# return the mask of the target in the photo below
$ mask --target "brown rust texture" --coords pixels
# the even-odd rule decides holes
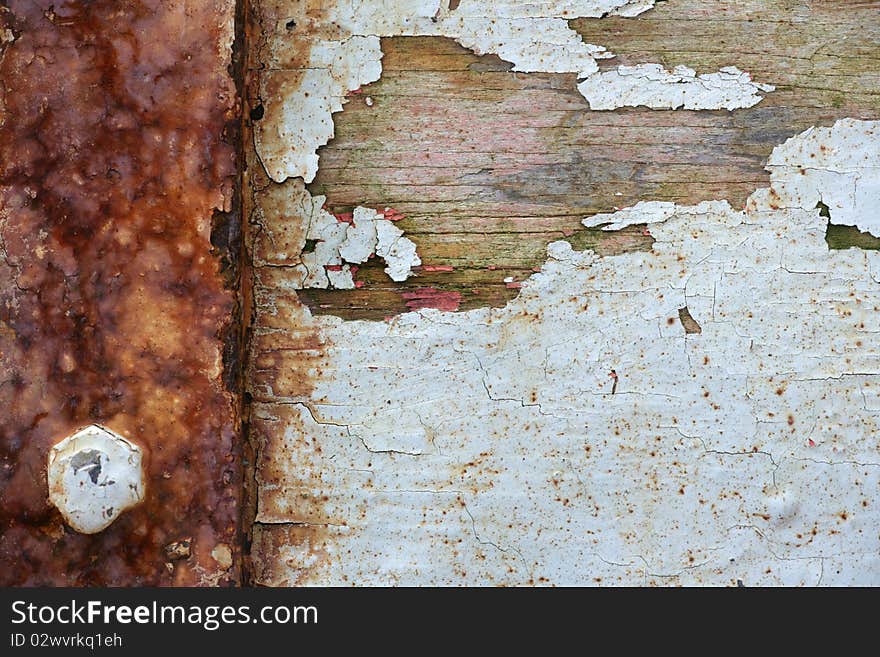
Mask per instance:
[[[233,205],[236,168],[237,100],[229,66],[234,27],[234,2],[227,0],[186,3],[151,0],[10,1],[0,11],[0,81],[0,404],[5,409],[0,427],[0,585],[224,585],[239,581],[238,520],[241,483],[234,377],[224,375],[224,341],[230,341],[234,300],[220,258],[234,259]],[[146,500],[98,535],[81,535],[66,527],[46,496],[46,455],[52,444],[90,422],[103,424],[136,442],[145,450]],[[165,546],[192,540],[188,556],[169,559]],[[211,552],[223,544],[233,550],[234,564],[216,562]]]
[[[773,147],[812,125],[829,125],[841,117],[874,118],[880,110],[880,7],[876,2],[790,2],[697,0],[663,3],[638,18],[580,19],[572,22],[585,41],[606,46],[618,57],[600,62],[603,69],[646,62],[689,66],[704,74],[732,64],[777,87],[753,108],[734,111],[656,111],[641,107],[593,113],[577,90],[575,75],[510,73],[509,66],[494,56],[478,57],[447,38],[383,38],[383,78],[352,95],[343,112],[335,115],[336,138],[319,151],[320,167],[311,192],[326,195],[331,212],[347,212],[354,206],[392,207],[405,216],[397,225],[414,241],[425,266],[450,265],[453,271],[420,270],[405,283],[390,282],[379,263],[370,262],[356,274],[364,286],[353,291],[305,290],[299,294],[315,314],[329,313],[346,318],[378,319],[407,310],[405,294],[426,287],[461,293],[460,309],[503,304],[518,292],[502,282],[508,276],[520,282],[544,261],[547,242],[570,238],[575,246],[610,253],[650,246],[639,229],[612,238],[580,227],[581,217],[646,200],[666,200],[686,204],[725,198],[737,207],[755,189],[768,184],[764,163]]]

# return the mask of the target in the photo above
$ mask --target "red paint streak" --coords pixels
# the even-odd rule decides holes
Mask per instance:
[[[349,212],[350,213],[340,213],[332,215],[340,222],[343,223],[354,224],[353,213]]]
[[[398,211],[393,208],[385,208],[382,214],[386,220],[393,221],[397,221],[403,219],[404,215]]]
[[[364,281],[360,281],[356,280],[356,275],[359,270],[359,266],[355,265],[350,265],[349,267],[352,278],[353,279],[355,288],[358,289],[362,288],[365,285]]]
[[[324,265],[325,269],[325,270],[330,271],[338,272],[343,270],[343,266],[341,265]]]
[[[432,287],[417,288],[411,292],[404,292],[400,295],[407,300],[406,305],[408,309],[415,310],[426,308],[433,308],[444,311],[454,311],[458,310],[461,300],[461,293],[453,291],[442,291]]]
[[[812,439],[808,439],[809,446],[811,447],[815,447],[816,445],[815,441]]]
[[[520,282],[507,282],[509,283],[505,283],[506,288],[513,289],[518,289],[522,287],[522,283]]]
[[[454,267],[450,265],[425,265],[421,267],[421,271],[428,272],[450,272],[454,271]]]

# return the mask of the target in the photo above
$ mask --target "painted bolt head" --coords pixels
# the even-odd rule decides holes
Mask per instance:
[[[113,431],[97,425],[90,425],[63,439],[50,450],[48,458],[48,484],[50,501],[58,508],[68,525],[80,533],[93,534],[103,530],[125,511],[141,502],[144,497],[144,478],[141,448]]]

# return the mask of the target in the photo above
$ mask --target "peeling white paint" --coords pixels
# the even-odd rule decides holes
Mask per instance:
[[[663,222],[675,215],[678,207],[672,202],[643,201],[630,208],[624,208],[610,214],[597,214],[581,222],[587,227],[597,227],[601,226],[603,230],[614,231],[633,225],[648,224]]]
[[[50,500],[60,511],[68,525],[80,533],[93,534],[102,531],[125,511],[139,503],[144,498],[144,479],[141,450],[138,446],[112,431],[96,425],[91,425],[58,442],[49,452],[47,473]]]
[[[416,246],[412,241],[405,237],[403,231],[395,226],[390,220],[376,221],[377,242],[376,247],[376,255],[384,259],[388,266],[384,270],[392,280],[399,282],[404,281],[412,274],[412,267],[421,265],[421,261],[416,252]]]
[[[384,215],[373,209],[359,206],[354,209],[350,223],[338,218],[323,208],[327,198],[320,195],[314,197],[303,187],[290,190],[290,197],[283,207],[284,217],[283,223],[296,237],[283,247],[276,243],[284,237],[271,234],[272,227],[281,222],[271,220],[257,232],[258,251],[264,254],[263,258],[257,257],[257,264],[284,267],[289,273],[287,284],[291,289],[321,288],[352,289],[356,287],[352,266],[363,264],[374,255],[384,260],[387,265],[385,271],[394,281],[404,281],[412,275],[412,268],[421,264],[416,245]]]
[[[310,204],[313,208],[305,239],[314,241],[314,249],[310,252],[303,252],[301,256],[302,267],[305,271],[298,288],[327,288],[330,284],[329,272],[326,266],[342,266],[342,260],[339,251],[347,235],[348,225],[337,220],[337,218],[322,208],[324,197],[319,197]],[[335,277],[336,286],[342,289],[349,289],[354,286],[349,270],[347,279],[337,271]],[[289,255],[295,258],[295,253]]]
[[[704,109],[748,107],[760,101],[759,91],[772,90],[771,86],[752,83],[748,75],[730,67],[696,77],[694,72],[681,66],[670,74],[657,65],[618,67],[617,71],[599,74],[597,60],[613,57],[604,47],[586,43],[568,24],[568,20],[584,17],[600,18],[607,15],[636,16],[653,7],[654,0],[549,0],[530,2],[519,0],[496,0],[489,4],[475,0],[463,0],[453,11],[446,0],[373,0],[358,2],[341,0],[325,3],[318,15],[309,3],[284,4],[284,22],[295,26],[292,33],[285,28],[268,37],[269,68],[262,76],[263,119],[254,124],[256,149],[270,177],[277,182],[299,177],[311,183],[318,169],[317,149],[334,137],[332,113],[342,111],[348,93],[379,79],[382,71],[380,37],[405,36],[448,36],[477,54],[494,54],[513,64],[514,72],[574,73],[585,80],[578,86],[596,110],[632,104],[648,104],[653,107]]]
[[[375,253],[378,239],[377,234],[377,222],[381,220],[382,215],[368,208],[358,207],[353,211],[353,222],[346,232],[346,237],[339,250],[340,256],[350,263],[365,263],[369,257]]]
[[[630,1],[610,11],[608,15],[614,15],[631,18],[647,11],[653,7],[655,3],[655,0],[630,0]]]
[[[775,149],[768,162],[773,189],[779,194],[778,203],[786,206],[815,207],[820,201],[828,206],[833,224],[853,226],[880,237],[880,150],[876,149],[877,123],[844,119],[829,128],[823,127],[813,128]]]
[[[338,270],[327,270],[328,287],[336,289],[355,289],[356,286],[353,277],[353,273],[349,264],[345,264]]]
[[[276,376],[256,380],[254,418],[269,438],[263,448],[257,520],[287,541],[275,560],[263,555],[265,583],[362,584],[736,584],[880,584],[880,401],[880,253],[860,250],[829,251],[824,239],[826,224],[814,201],[839,185],[841,175],[869,176],[880,154],[878,122],[841,121],[829,130],[814,129],[784,144],[772,156],[773,187],[755,192],[742,212],[719,200],[686,207],[647,203],[583,222],[612,229],[647,222],[656,241],[651,251],[604,257],[555,241],[543,269],[524,282],[519,296],[503,308],[453,313],[422,309],[385,322],[347,322],[274,298],[291,345],[321,343],[319,355],[297,347],[278,356]],[[876,196],[852,194],[852,216],[877,216]],[[687,335],[678,317],[685,307],[702,331]],[[838,152],[816,169],[813,145]],[[303,539],[288,527],[271,523],[300,523],[314,533]],[[300,380],[303,366],[315,388],[303,394]],[[847,145],[860,149],[865,159],[853,160]]]
[[[761,92],[769,92],[775,89],[772,85],[753,83],[749,74],[734,67],[725,67],[714,73],[697,75],[694,70],[684,66],[677,66],[671,72],[656,64],[643,64],[636,66],[620,66],[615,70],[595,74],[578,84],[578,90],[587,100],[592,110],[611,110],[627,106],[643,106],[655,109],[723,109],[732,110],[751,107],[762,100]]]

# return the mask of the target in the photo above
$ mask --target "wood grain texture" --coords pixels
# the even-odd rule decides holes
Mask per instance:
[[[364,286],[352,291],[308,290],[298,293],[315,313],[331,313],[346,318],[381,318],[407,310],[405,293],[428,287],[462,294],[461,309],[503,304],[517,293],[503,278],[525,279],[544,259],[546,243],[563,238],[604,253],[647,247],[651,241],[636,228],[623,241],[580,227],[582,217],[651,199],[690,203],[711,199],[728,199],[735,207],[769,179],[763,167],[771,148],[812,125],[829,125],[841,117],[873,118],[880,114],[880,2],[719,2],[664,2],[638,19],[582,19],[571,22],[587,41],[607,46],[618,57],[602,62],[603,69],[653,60],[668,66],[684,64],[704,73],[731,64],[751,72],[755,80],[778,87],[754,108],[732,111],[661,111],[639,108],[594,113],[577,91],[574,75],[510,73],[509,66],[494,56],[478,57],[446,38],[384,38],[383,79],[353,94],[343,113],[335,115],[336,138],[320,151],[320,168],[311,193],[326,195],[331,212],[348,212],[355,206],[392,207],[406,217],[397,224],[416,242],[425,267],[405,283],[392,283],[377,262],[361,269],[357,276]],[[452,271],[428,271],[436,267],[453,267]]]
[[[0,7],[0,408],[0,585],[56,586],[227,585],[239,582],[239,516],[240,480],[238,391],[235,384],[234,275],[238,221],[235,197],[238,100],[229,72],[235,3],[227,0],[188,4],[165,0],[37,2],[15,0]],[[136,443],[144,453],[145,500],[98,534],[83,535],[67,525],[48,497],[47,456],[54,444],[95,422]],[[169,546],[186,543],[188,556],[169,557]]]

